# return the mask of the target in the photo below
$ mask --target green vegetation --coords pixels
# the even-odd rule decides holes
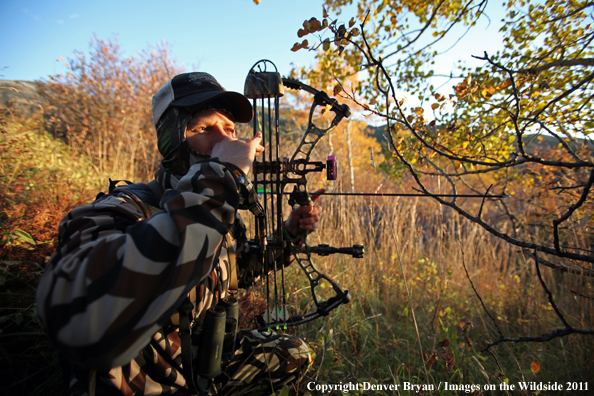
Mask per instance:
[[[416,384],[495,384],[498,390],[501,382],[516,384],[521,381],[585,381],[590,379],[594,362],[591,352],[594,347],[594,337],[578,335],[555,339],[546,343],[509,343],[481,352],[486,345],[499,337],[495,323],[505,337],[536,336],[564,327],[553,311],[535,273],[534,261],[504,242],[490,235],[480,227],[431,202],[388,198],[378,202],[352,201],[346,202],[324,197],[324,222],[318,239],[335,247],[364,242],[366,246],[366,258],[358,260],[333,257],[323,262],[322,271],[332,274],[354,295],[351,304],[341,308],[322,325],[314,322],[308,330],[298,329],[298,334],[307,338],[317,357],[310,375],[319,384],[363,383],[400,384],[401,391],[405,382]],[[592,328],[594,312],[592,301],[593,283],[574,275],[563,275],[543,268],[545,282],[554,294],[556,304],[574,327]],[[366,215],[350,217],[349,213],[368,213],[380,221],[370,222]],[[445,392],[426,392],[422,394],[459,395],[457,391]],[[480,295],[488,311],[484,310],[473,286]],[[402,390],[401,395],[415,394]],[[376,393],[389,395],[395,392]]]

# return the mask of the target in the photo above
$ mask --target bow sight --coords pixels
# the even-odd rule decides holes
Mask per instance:
[[[333,156],[329,157],[326,163],[319,161],[310,161],[311,155],[319,140],[335,128],[342,119],[351,115],[350,108],[325,93],[294,79],[281,78],[275,65],[267,60],[261,60],[252,67],[245,81],[244,95],[252,101],[254,113],[253,132],[261,131],[263,136],[262,144],[265,148],[261,161],[256,160],[253,165],[254,185],[253,191],[261,192],[252,210],[256,218],[255,238],[250,241],[251,251],[261,256],[263,273],[268,275],[266,284],[267,311],[258,317],[262,329],[276,328],[302,324],[326,315],[339,306],[350,301],[350,294],[331,278],[317,269],[311,259],[312,253],[324,256],[337,253],[351,255],[356,258],[362,258],[365,250],[360,244],[352,247],[336,248],[327,245],[311,246],[306,242],[307,232],[292,237],[284,228],[283,209],[285,197],[291,207],[313,205],[307,188],[306,174],[326,170],[327,180],[336,180],[336,162]],[[284,96],[284,88],[304,91],[314,95],[310,110],[308,124],[300,143],[291,157],[285,156],[281,159],[280,112],[280,98]],[[286,307],[284,284],[284,264],[290,251],[309,281],[316,310],[304,314],[289,316]],[[319,128],[314,121],[316,110],[323,107],[335,114],[327,128]],[[324,301],[319,297],[318,288],[324,281],[330,285],[334,294]],[[277,285],[277,262],[280,263],[281,291]],[[290,186],[294,187],[289,193],[284,191]],[[271,289],[270,276],[274,284]]]

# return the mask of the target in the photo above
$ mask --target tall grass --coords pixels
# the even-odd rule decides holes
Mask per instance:
[[[500,330],[505,337],[536,336],[564,327],[553,311],[536,275],[534,262],[512,246],[492,236],[482,228],[444,210],[431,201],[416,199],[379,199],[374,201],[325,197],[322,204],[325,208],[321,229],[311,238],[337,247],[364,242],[367,255],[362,259],[334,256],[327,259],[316,258],[324,272],[334,275],[353,295],[352,303],[337,310],[322,326],[314,324],[304,333],[317,356],[310,377],[321,383],[359,382],[437,384],[444,381],[461,384],[500,384],[503,380],[513,384],[519,381],[583,381],[591,379],[594,371],[593,337],[572,336],[543,343],[502,344],[481,353],[487,342],[498,340]],[[553,292],[556,303],[571,326],[592,329],[594,314],[592,299],[577,296],[592,296],[593,281],[574,275],[560,275],[548,269],[541,269],[545,283]],[[482,307],[481,299],[488,311]]]

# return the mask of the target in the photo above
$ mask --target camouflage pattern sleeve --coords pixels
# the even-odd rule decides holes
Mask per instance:
[[[37,298],[39,314],[48,333],[65,356],[75,363],[101,370],[124,365],[132,360],[174,312],[190,289],[210,274],[223,238],[235,222],[238,203],[238,186],[227,165],[209,161],[193,165],[184,177],[171,183],[171,188],[165,191],[160,203],[161,210],[148,219],[122,195],[114,194],[108,195],[88,205],[76,208],[62,220],[59,227],[60,246],[50,260],[38,287]]]

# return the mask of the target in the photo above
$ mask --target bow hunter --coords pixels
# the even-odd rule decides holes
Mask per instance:
[[[157,92],[152,101],[152,111],[162,160],[152,182],[110,187],[109,194],[101,194],[93,203],[73,209],[59,224],[60,245],[48,264],[37,293],[39,314],[46,330],[61,352],[70,362],[69,392],[73,395],[157,395],[174,394],[267,395],[285,385],[296,385],[312,362],[307,345],[297,337],[252,331],[237,332],[237,301],[233,296],[238,287],[249,285],[263,271],[255,252],[250,252],[245,229],[237,208],[245,207],[245,192],[255,194],[247,178],[255,158],[263,152],[260,132],[251,139],[236,138],[236,123],[248,123],[253,117],[252,105],[243,94],[226,91],[210,74],[196,72],[177,75]],[[314,230],[322,212],[319,206],[302,205],[293,209],[284,224],[288,237]],[[294,259],[288,251],[276,258],[281,268]]]

